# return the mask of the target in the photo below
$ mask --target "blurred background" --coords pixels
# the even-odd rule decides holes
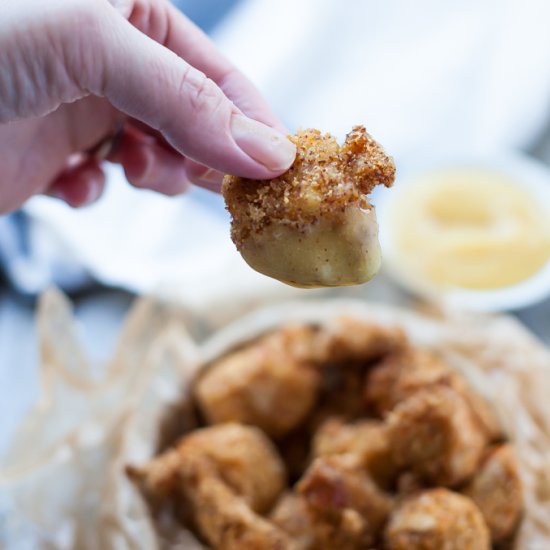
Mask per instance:
[[[362,124],[395,157],[399,177],[413,167],[448,154],[490,158],[521,154],[550,165],[550,4],[545,0],[420,0],[416,2],[362,0],[187,0],[174,3],[210,35],[216,43],[256,84],[291,131],[312,126],[343,138],[353,125]],[[72,295],[78,317],[86,327],[83,337],[93,360],[108,358],[120,323],[135,293],[159,293],[179,302],[202,327],[216,327],[240,311],[265,302],[293,297],[326,295],[327,291],[297,291],[255,273],[241,260],[229,238],[229,219],[220,197],[197,188],[182,198],[169,199],[128,187],[120,170],[110,166],[108,191],[98,203],[78,212],[46,197],[34,197],[22,211],[0,218],[0,268],[3,274],[0,296],[0,453],[20,418],[35,397],[38,385],[36,345],[33,320],[35,297],[47,287],[56,284]],[[384,273],[369,285],[329,292],[329,294],[405,304],[413,299]],[[537,303],[513,312],[541,338],[550,344],[550,300],[542,297]]]

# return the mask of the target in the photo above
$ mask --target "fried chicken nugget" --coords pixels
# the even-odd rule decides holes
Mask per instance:
[[[471,500],[463,496],[443,488],[439,488],[425,491],[404,500],[391,514],[385,532],[385,547],[389,550],[486,550],[490,549],[489,533],[482,516],[479,510]]]
[[[365,468],[375,481],[383,488],[389,488],[397,476],[397,468],[393,460],[388,431],[385,423],[375,420],[362,420],[351,423],[347,423],[338,418],[331,418],[322,424],[314,436],[312,446],[312,456],[317,457],[336,455],[349,454],[357,457],[361,466]]]
[[[330,363],[336,363],[352,361],[358,361],[366,364],[404,347],[406,343],[406,338],[404,333],[401,329],[393,327],[385,327],[354,318],[348,317],[340,317],[324,324],[320,331],[316,334],[314,351],[319,362]]]
[[[257,426],[273,437],[280,437],[288,433],[299,424],[311,410],[316,400],[320,384],[320,376],[310,358],[314,330],[304,326],[296,326],[277,331],[218,360],[210,366],[197,382],[195,389],[196,398],[201,411],[211,424],[234,421]]]
[[[190,507],[195,524],[202,535],[214,549],[225,550],[296,550],[296,546],[285,533],[270,522],[255,513],[248,505],[245,499],[236,494],[219,475],[217,467],[202,454],[191,451],[181,463],[179,480],[181,492]]]
[[[270,509],[283,490],[286,484],[286,475],[284,466],[273,445],[265,435],[257,428],[228,423],[197,430],[184,437],[176,447],[156,457],[141,469],[134,469],[130,472],[140,480],[140,484],[144,492],[153,499],[160,499],[179,494],[181,479],[185,485],[185,468],[190,456],[200,456],[211,464],[210,470],[215,469],[217,476],[255,512],[263,513]]]
[[[390,496],[381,491],[352,454],[316,458],[297,485],[298,492],[302,495],[312,515],[316,538],[320,548],[341,550],[367,548],[375,542],[392,506],[392,500]]]
[[[296,550],[312,550],[316,548],[316,544],[313,520],[312,516],[303,497],[293,492],[287,491],[282,495],[269,517],[272,522],[290,536],[296,545]]]
[[[472,499],[480,509],[491,533],[491,540],[495,543],[509,539],[514,533],[521,517],[523,502],[522,486],[519,474],[518,465],[513,448],[508,444],[503,444],[491,449],[480,468],[474,477],[463,490],[463,493]]]
[[[183,454],[191,445],[199,452],[203,453],[211,459],[216,466],[223,480],[238,494],[243,497],[249,506],[255,511],[262,513],[268,511],[283,490],[286,484],[286,475],[284,466],[271,441],[257,428],[230,423],[197,430],[188,435],[185,442],[179,450]]]
[[[254,270],[292,285],[301,287],[336,286],[362,283],[372,278],[380,267],[380,247],[378,241],[378,230],[374,209],[365,196],[377,185],[392,186],[396,170],[393,161],[361,126],[356,126],[347,136],[341,148],[333,136],[311,129],[298,132],[296,136],[290,138],[297,147],[296,159],[292,167],[284,174],[272,180],[257,181],[231,176],[225,176],[222,192],[232,219],[232,239],[245,260]]]
[[[330,416],[341,416],[350,420],[364,416],[368,413],[363,394],[364,379],[371,362],[403,345],[406,338],[401,330],[393,327],[381,327],[368,322],[347,317],[341,317],[323,324],[315,334],[314,359],[318,363],[321,376],[321,388],[320,397],[314,416],[310,423],[314,430]]]
[[[365,385],[364,395],[369,408],[382,417],[393,409],[398,403],[409,397],[419,390],[436,385],[445,385],[452,388],[464,397],[470,406],[476,420],[492,441],[501,437],[501,431],[494,413],[484,399],[468,386],[462,376],[446,364],[433,353],[403,345],[392,353],[386,355],[379,364],[368,373]]]
[[[473,474],[481,459],[487,440],[483,432],[476,422],[468,405],[461,395],[447,386],[435,386],[417,392],[396,406],[388,418],[388,432],[394,460],[397,465],[409,468],[422,479],[440,485],[452,487],[466,480]]]

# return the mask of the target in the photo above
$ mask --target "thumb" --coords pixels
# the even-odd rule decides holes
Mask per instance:
[[[246,117],[224,94],[214,82],[167,48],[143,34],[113,9],[107,30],[103,27],[100,47],[102,63],[95,64],[94,74],[87,75],[89,81],[84,84],[92,93],[104,96],[119,110],[160,131],[168,142],[182,154],[202,164],[223,172],[255,179],[273,178],[289,168],[295,157],[295,147],[283,134],[264,124]]]

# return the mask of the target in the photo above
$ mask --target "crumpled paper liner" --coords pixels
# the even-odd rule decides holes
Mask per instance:
[[[198,362],[197,348],[187,335],[179,314],[170,307],[148,299],[139,300],[130,312],[112,361],[96,370],[86,360],[77,341],[75,325],[67,299],[57,291],[49,291],[41,299],[38,314],[42,379],[40,399],[21,425],[0,467],[0,548],[17,549],[121,549],[156,548],[156,538],[144,504],[122,471],[127,459],[144,461],[155,452],[161,418],[169,406],[179,402]]]
[[[525,493],[525,514],[514,547],[523,550],[547,550],[550,546],[550,353],[513,318],[455,314],[426,315],[387,306],[355,301],[333,300],[289,303],[261,310],[231,324],[200,345],[193,343],[187,334],[181,314],[167,306],[147,299],[139,300],[129,316],[113,360],[98,371],[88,364],[77,342],[69,305],[58,292],[49,292],[42,300],[38,313],[43,371],[42,398],[22,425],[0,470],[0,547],[13,548],[141,549],[170,548],[197,550],[205,548],[189,532],[175,525],[168,516],[154,526],[144,503],[124,473],[125,464],[142,464],[159,448],[194,426],[187,407],[190,383],[199,368],[233,348],[289,321],[320,323],[345,314],[382,324],[402,326],[414,344],[434,350],[464,375],[493,406],[504,430],[516,446]]]

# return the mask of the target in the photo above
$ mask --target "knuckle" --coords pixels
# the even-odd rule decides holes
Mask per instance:
[[[191,113],[197,117],[202,117],[205,113],[217,109],[221,103],[225,102],[225,97],[221,91],[214,82],[199,71],[190,67],[182,77],[180,88],[180,94],[188,103]]]
[[[103,47],[106,27],[105,4],[96,0],[88,0],[84,2],[72,0],[64,13],[64,21],[62,37],[63,42],[62,46],[63,56],[67,67],[76,84],[82,89],[89,89],[100,92],[97,88],[101,87],[98,83],[98,79],[101,74],[101,64],[104,52]],[[75,29],[79,30],[75,33]]]

